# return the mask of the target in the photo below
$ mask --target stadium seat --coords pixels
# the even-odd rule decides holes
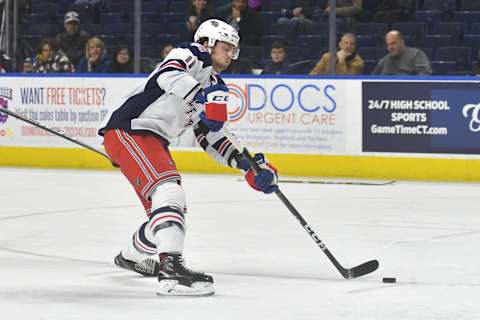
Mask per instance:
[[[57,13],[58,5],[54,3],[38,3],[35,1],[33,1],[32,4],[31,9],[31,13],[38,13],[45,14],[54,15]]]
[[[459,70],[467,68],[471,63],[471,47],[439,47],[435,52],[435,61],[455,61]]]
[[[264,56],[264,48],[259,46],[242,46],[240,49],[240,58],[251,59],[249,60],[257,61],[261,60]]]
[[[260,18],[263,23],[264,30],[268,30],[270,26],[278,21],[278,19],[284,16],[285,15],[280,12],[274,12],[269,11],[265,12],[259,12],[259,14]]]
[[[185,16],[191,2],[192,1],[184,1],[174,0],[176,1],[171,1],[170,6],[168,11],[173,12],[183,13]]]
[[[109,35],[129,35],[133,34],[133,24],[127,23],[110,23],[112,24],[107,24],[103,25],[103,33]]]
[[[461,3],[460,10],[463,11],[480,11],[480,1],[476,0],[462,0],[462,5]]]
[[[457,71],[457,67],[455,62],[451,61],[431,61],[432,73],[434,75],[448,75],[453,73]]]
[[[480,22],[478,22],[473,24],[471,29],[470,34],[480,34]]]
[[[101,13],[100,17],[100,21],[102,25],[105,25],[115,23],[122,23],[124,19],[124,13]]]
[[[463,45],[464,45],[471,48],[476,51],[480,50],[480,34],[468,34],[467,36],[466,34],[463,40]]]
[[[169,1],[144,1],[146,0],[142,1],[142,11],[145,12],[151,12],[157,14],[163,13],[168,11]]]
[[[304,55],[305,49],[300,47],[289,47],[288,50],[288,57],[291,62],[296,62],[302,60]]]
[[[467,28],[467,24],[464,22],[438,22],[434,24],[432,29],[430,33],[432,34],[443,35],[452,35],[453,39],[460,39],[466,34]]]
[[[368,36],[372,37],[375,41],[375,43],[379,43],[383,42],[384,37],[387,32],[388,28],[387,24],[383,23],[359,23],[354,26],[352,30],[357,36]]]
[[[82,22],[81,27],[81,29],[85,30],[91,36],[102,34],[102,25],[98,24],[83,24]]]
[[[162,23],[143,23],[143,21],[142,20],[141,26],[141,30],[142,34],[146,34],[157,35],[162,33],[165,31],[164,24]]]
[[[325,36],[315,35],[301,35],[297,37],[297,44],[305,48],[308,48],[309,52],[311,50],[315,52],[318,52],[320,48],[326,45],[326,38]]]
[[[425,0],[422,7],[423,10],[438,10],[444,12],[451,10],[449,11],[454,11],[456,6],[456,1],[454,0]]]
[[[467,23],[467,30],[471,30],[473,24],[479,21],[480,21],[480,12],[476,11],[458,11],[454,13],[454,21]]]
[[[368,60],[364,60],[364,67],[363,74],[371,74],[377,63],[377,61],[375,60],[366,59]]]
[[[185,35],[187,31],[186,23],[184,22],[177,22],[173,23],[168,23],[165,28],[165,33],[170,34],[178,34]]]
[[[304,60],[296,62],[295,62],[289,65],[290,70],[289,74],[297,74],[304,75],[309,73],[313,68],[317,62],[318,61],[312,60]]]
[[[428,25],[430,26],[437,22],[441,21],[442,19],[442,12],[438,10],[417,10],[415,13],[415,21],[418,22],[424,22]]]
[[[185,22],[185,13],[168,12],[164,12],[162,13],[161,14],[162,20],[166,22],[167,23],[174,23]]]
[[[422,44],[426,31],[427,27],[426,23],[422,22],[399,22],[392,24],[392,30],[397,30],[401,32],[404,36],[409,36],[411,42],[407,45],[414,46],[419,46]]]
[[[385,47],[359,47],[358,54],[365,60],[378,60],[382,58],[388,53]]]
[[[436,48],[444,46],[444,47],[453,45],[452,36],[448,35],[426,35],[424,40],[423,42],[423,46],[432,48],[435,50]]]
[[[23,25],[21,26],[22,30],[22,34],[27,35],[39,36],[43,38],[52,38],[56,36],[59,32],[59,26],[56,24],[26,24],[28,25]]]
[[[429,59],[429,60],[433,60],[433,49],[430,47],[419,47],[418,49],[422,50]]]
[[[295,37],[295,33],[291,25],[290,24],[280,23],[273,23],[270,27],[268,31],[268,35],[276,36],[284,36],[288,39],[292,39]]]
[[[268,1],[267,3],[267,7],[268,11],[272,11],[273,12],[277,11],[277,12],[282,10],[283,9],[289,9],[291,6],[292,1],[288,0],[277,0],[275,1]]]

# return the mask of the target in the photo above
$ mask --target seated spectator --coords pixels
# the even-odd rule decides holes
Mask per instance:
[[[218,18],[225,21],[235,28],[239,32],[241,45],[249,45],[256,46],[260,45],[260,39],[263,33],[262,26],[262,22],[258,13],[247,6],[247,0],[232,0],[230,4],[219,7],[216,14]]]
[[[307,25],[313,23],[313,13],[315,12],[316,4],[317,0],[295,0],[292,4],[291,8],[284,9],[285,17],[280,18],[277,23],[287,23],[291,24],[294,29],[297,33],[303,33]]]
[[[133,56],[130,49],[126,46],[120,46],[114,53],[112,56],[112,61],[108,68],[107,73],[133,73],[134,71],[133,60]]]
[[[288,51],[287,47],[284,43],[280,42],[273,42],[271,50],[271,59],[265,66],[261,74],[287,74],[291,72],[291,68],[288,66],[291,64],[288,58]]]
[[[162,62],[165,58],[170,52],[174,47],[171,43],[166,43],[162,48],[161,50],[160,59],[158,62]]]
[[[38,46],[37,51],[37,55],[35,60],[33,64],[33,68],[35,73],[69,73],[74,72],[74,67],[67,56],[60,50],[58,50],[56,45],[55,40],[46,38],[41,40]]]
[[[373,14],[372,20],[375,22],[379,22],[388,23],[404,21],[409,21],[413,20],[415,8],[415,0],[381,0],[376,10]]]
[[[23,62],[21,72],[24,73],[34,73],[33,64],[33,62],[31,58],[25,58]]]
[[[188,10],[187,15],[187,21],[186,21],[188,32],[187,39],[193,39],[193,36],[196,31],[201,23],[207,20],[215,17],[214,11],[211,6],[208,0],[193,0],[193,1]]]
[[[378,62],[372,73],[378,75],[431,75],[432,73],[430,62],[424,52],[419,49],[406,46],[402,35],[399,31],[393,30],[386,34],[385,39],[387,49],[389,53]]]
[[[72,64],[77,65],[83,55],[85,49],[85,45],[89,37],[88,33],[80,29],[80,21],[79,16],[75,11],[70,11],[65,14],[64,18],[64,22],[65,32],[60,33],[56,38],[57,43],[59,48],[65,53],[72,63]]]
[[[104,42],[100,38],[92,37],[87,42],[85,49],[85,55],[80,61],[77,68],[76,72],[83,73],[103,73],[107,72],[110,62]]]
[[[347,25],[347,29],[350,29],[354,24],[358,22],[356,16],[360,14],[362,10],[362,6],[363,0],[337,0],[335,14],[336,12],[337,19],[343,19]],[[329,20],[328,19],[330,12],[330,7],[328,1],[326,8],[319,12],[317,11],[313,14],[317,17],[316,20],[321,21]]]
[[[346,33],[341,38],[339,45],[339,49],[336,54],[336,61],[335,74],[340,75],[358,75],[363,73],[364,66],[364,62],[357,52],[356,39],[355,35],[352,33]],[[310,71],[309,75],[322,75],[329,74],[328,69],[330,57],[330,53],[325,53],[315,67]]]
[[[11,72],[13,68],[12,67],[12,59],[3,51],[5,50],[0,50],[0,73],[4,73]]]

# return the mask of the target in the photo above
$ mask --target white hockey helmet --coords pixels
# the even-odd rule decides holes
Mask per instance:
[[[230,25],[225,22],[221,20],[215,19],[211,19],[202,23],[198,28],[194,36],[194,41],[198,43],[201,38],[208,38],[208,48],[210,53],[217,40],[218,41],[222,41],[228,43],[232,45],[236,48],[233,59],[237,59],[239,54],[239,42],[240,38],[237,31]]]

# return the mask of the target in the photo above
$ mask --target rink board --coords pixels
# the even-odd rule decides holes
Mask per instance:
[[[225,79],[231,93],[229,107],[229,127],[251,152],[264,152],[279,169],[281,174],[295,176],[327,176],[384,179],[404,179],[458,181],[480,181],[480,86],[477,78],[355,77],[254,76],[250,77],[231,76]],[[38,77],[21,75],[0,76],[0,106],[35,120],[58,131],[63,131],[74,138],[100,149],[103,143],[96,131],[129,91],[143,81],[143,76],[123,77],[105,75],[92,77],[75,75]],[[110,169],[109,162],[91,151],[81,149],[67,141],[0,113],[0,166],[16,166],[58,168],[86,168]],[[215,162],[197,146],[191,131],[171,143],[173,155],[180,171],[206,173],[235,173],[235,170],[223,167]]]
[[[480,182],[480,160],[451,159],[441,158],[434,159],[422,158],[394,157],[370,157],[302,155],[268,154],[268,158],[272,161],[279,170],[280,175],[300,176],[335,177],[375,179],[396,179]],[[116,170],[106,159],[90,151],[81,149],[0,147],[0,165],[5,166],[49,168],[67,168]],[[172,155],[180,172],[215,173],[225,173],[238,174],[238,171],[222,166],[209,157],[206,153],[195,151],[173,151]]]

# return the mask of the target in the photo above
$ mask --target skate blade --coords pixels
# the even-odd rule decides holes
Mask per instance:
[[[195,282],[189,287],[179,284],[177,280],[163,280],[159,282],[160,288],[157,293],[157,295],[164,296],[194,296],[201,297],[214,295],[215,291],[214,292],[213,284],[208,282]]]

